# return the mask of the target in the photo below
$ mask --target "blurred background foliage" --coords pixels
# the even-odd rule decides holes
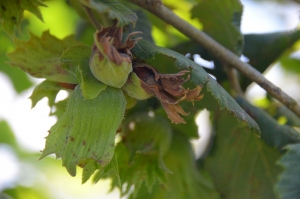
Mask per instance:
[[[119,198],[117,190],[105,196],[110,187],[108,179],[96,185],[87,184],[81,185],[79,176],[74,178],[70,177],[62,166],[60,161],[56,161],[54,157],[47,158],[42,161],[37,161],[40,155],[39,151],[33,151],[24,147],[16,137],[8,121],[0,112],[0,176],[8,176],[0,178],[0,198],[32,199],[39,198],[105,198]],[[50,30],[51,34],[61,39],[73,33],[77,39],[89,45],[93,42],[93,28],[87,20],[78,4],[76,0],[50,0],[44,2],[48,7],[40,7],[44,22],[29,12],[25,10],[20,32],[16,33],[19,38],[27,40],[30,32],[35,35],[40,36],[44,30]],[[276,64],[280,64],[287,79],[291,75],[298,78],[300,74],[300,61],[299,54],[300,44],[299,40],[300,34],[299,30],[275,33],[255,34],[245,34],[242,53],[249,59],[250,64],[258,69],[262,73],[268,71]],[[143,12],[139,15],[146,17],[151,21],[152,35],[155,44],[161,46],[173,49],[183,54],[189,53],[193,60],[195,54],[199,54],[203,59],[215,61],[215,69],[205,69],[217,78],[218,82],[227,88],[226,75],[220,65],[207,51],[191,41],[176,29],[147,12]],[[18,68],[10,67],[6,54],[14,49],[13,40],[0,29],[0,72],[9,79],[16,93],[21,94],[36,85],[37,81],[30,77]],[[263,97],[256,98],[251,96],[255,105],[263,109],[273,117],[269,120],[276,123],[300,127],[300,122],[299,118],[265,94]],[[164,4],[179,16],[199,29],[203,29],[202,21],[192,18],[191,10],[197,3],[192,0],[181,1],[177,0],[163,0]],[[218,160],[210,159],[204,166],[215,172],[214,166]],[[250,81],[241,76],[241,82],[244,90],[249,90]],[[273,2],[284,6],[289,3],[300,3],[298,0],[290,1],[277,0]],[[266,6],[267,0],[254,0],[255,3]],[[132,10],[140,9],[124,1]],[[222,126],[221,119],[216,121]],[[143,37],[151,37],[145,33]],[[14,171],[6,173],[6,169]],[[191,117],[186,120],[192,120],[195,118]],[[185,128],[180,125],[176,128]],[[224,32],[218,32],[221,36]],[[171,61],[166,59],[166,63]],[[159,64],[163,66],[164,62]],[[274,156],[278,156],[277,152]]]

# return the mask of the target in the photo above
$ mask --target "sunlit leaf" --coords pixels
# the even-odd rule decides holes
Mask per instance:
[[[123,26],[127,25],[131,23],[135,23],[138,19],[135,13],[133,12],[128,8],[122,4],[117,0],[80,0],[80,2],[84,4],[97,10],[98,12],[103,13],[108,13],[109,18],[118,20],[117,21],[117,25],[119,26]]]
[[[25,72],[29,74],[34,77],[41,78],[46,78],[47,80],[60,82],[71,83],[77,83],[77,79],[70,73],[66,69],[61,68],[60,63],[60,58],[64,50],[73,45],[77,43],[73,37],[68,37],[62,40],[60,40],[53,36],[47,31],[39,38],[33,35],[31,35],[30,41],[23,41],[16,39],[15,42],[16,48],[14,51],[7,54],[10,60],[10,65],[15,66],[21,68]]]
[[[98,96],[100,92],[104,90],[107,86],[95,78],[91,72],[89,65],[89,62],[91,54],[91,47],[89,47],[85,45],[76,45],[71,47],[70,47],[64,51],[62,56],[60,60],[62,67],[73,73],[77,78],[81,86],[82,94],[86,99],[93,99]]]
[[[9,145],[14,148],[18,148],[18,147],[15,136],[11,128],[8,123],[4,120],[0,120],[0,144],[5,144]]]
[[[300,161],[300,144],[292,144],[286,146],[287,152],[284,156],[280,159],[279,164],[284,167],[284,169],[283,173],[279,176],[279,180],[276,186],[276,191],[278,192],[281,199],[296,199],[300,197],[300,167],[299,169]]]
[[[32,108],[42,99],[47,96],[49,105],[51,108],[54,104],[57,93],[63,88],[60,86],[55,82],[53,82],[45,80],[43,82],[36,86],[31,95],[30,98],[32,102]]]
[[[14,67],[10,67],[8,63],[8,59],[5,55],[6,53],[12,49],[14,48],[13,43],[6,34],[2,31],[0,31],[0,39],[1,43],[0,52],[0,71],[9,77],[16,91],[19,93],[29,88],[33,85],[27,74],[22,71],[19,69]]]
[[[204,162],[204,167],[212,177],[217,190],[224,198],[237,199],[244,198],[246,199],[259,198],[263,199],[268,198],[277,198],[273,188],[277,180],[277,175],[281,172],[281,168],[275,162],[280,158],[280,154],[278,150],[269,146],[262,140],[251,132],[249,128],[238,124],[235,118],[231,117],[230,114],[225,111],[218,111],[214,113],[213,124],[216,135],[212,150]]]
[[[59,121],[50,129],[48,137],[46,139],[46,146],[41,157],[42,158],[50,154],[54,153],[62,159],[63,164],[72,176],[76,176],[76,165],[85,166],[79,163],[90,158],[98,162],[102,166],[106,166],[111,160],[113,156],[115,147],[114,140],[116,132],[123,118],[126,104],[125,98],[121,90],[109,87],[94,99],[90,100],[83,97],[79,86],[78,85],[71,95],[67,109],[63,116],[59,118]]]
[[[54,110],[51,110],[50,116],[52,116],[53,115],[59,117],[57,118],[61,117],[66,110],[68,102],[68,98],[66,99],[61,101],[55,102],[56,103],[52,106]]]
[[[103,177],[107,175],[111,172],[115,175],[114,176],[117,180],[117,184],[120,188],[121,184],[118,167],[118,163],[115,156],[114,156],[110,162],[110,163],[104,166],[99,165],[95,160],[91,159],[88,160],[83,169],[82,179],[82,183],[85,183],[91,176],[95,171],[96,173],[94,177],[94,182],[96,183]]]
[[[1,26],[5,32],[6,32],[11,36],[13,36],[15,32],[15,26],[18,30],[19,29],[23,16],[24,9],[29,11],[35,15],[41,20],[43,20],[40,12],[38,8],[38,6],[46,6],[38,0],[2,0],[0,4],[0,18]]]

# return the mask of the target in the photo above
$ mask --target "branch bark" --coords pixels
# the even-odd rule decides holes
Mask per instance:
[[[228,50],[220,44],[203,32],[197,29],[179,17],[170,10],[164,6],[160,0],[127,0],[149,11],[158,17],[162,20],[168,23],[190,38],[198,43],[208,50],[208,51],[225,64],[236,69],[248,78],[255,82],[263,88],[273,97],[278,100],[282,103],[299,117],[300,117],[300,107],[297,101],[292,98],[264,77],[263,75],[250,65],[241,61],[235,54]]]

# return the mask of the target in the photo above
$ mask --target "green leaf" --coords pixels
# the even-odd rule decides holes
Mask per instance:
[[[141,153],[150,151],[154,150],[158,150],[160,158],[162,158],[168,150],[170,146],[170,143],[172,135],[172,131],[171,127],[169,123],[165,118],[158,115],[151,117],[147,113],[139,112],[140,113],[130,116],[132,117],[127,118],[123,126],[122,135],[123,139],[124,139],[123,143],[127,146],[131,156],[133,156],[137,153]]]
[[[33,85],[32,81],[29,79],[28,75],[19,69],[14,67],[10,67],[8,63],[7,65],[8,59],[5,55],[8,51],[10,51],[14,47],[12,42],[6,34],[2,31],[0,31],[0,39],[1,43],[0,52],[0,72],[2,72],[9,77],[16,91],[19,93],[29,88]]]
[[[210,77],[209,76],[209,80],[206,84],[206,88],[202,91],[205,97],[200,101],[195,103],[197,107],[202,107],[212,111],[225,109],[226,110],[239,120],[243,125],[248,125],[252,132],[258,135],[261,133],[257,124],[239,105],[217,82]],[[194,70],[192,74],[192,80],[197,84],[198,80],[199,81],[197,77],[199,73],[197,70]]]
[[[64,50],[73,45],[77,43],[73,37],[68,37],[62,40],[60,40],[53,36],[47,31],[42,34],[41,39],[31,34],[31,37],[29,41],[23,41],[16,39],[15,41],[16,49],[12,52],[8,53],[7,55],[10,60],[10,65],[18,67],[27,73],[34,77],[41,78],[45,78],[50,81],[62,82],[69,83],[77,83],[76,78],[70,73],[64,69],[60,65],[60,58]]]
[[[106,86],[106,85],[96,79],[93,75],[91,71],[89,66],[89,62],[91,54],[91,47],[89,47],[85,45],[79,44],[81,45],[77,45],[70,47],[64,51],[62,57],[61,56],[60,62],[63,68],[65,68],[76,76],[80,85],[81,85],[82,95],[87,99],[93,99],[97,97],[101,91],[105,90]]]
[[[123,126],[122,139],[122,143],[126,146],[129,153],[128,159],[125,164],[130,164],[128,168],[124,169],[120,169],[122,183],[126,183],[124,194],[128,193],[132,185],[135,185],[134,195],[136,195],[144,181],[149,190],[147,191],[151,192],[153,185],[158,181],[161,183],[166,184],[165,174],[170,172],[168,168],[164,165],[163,158],[169,149],[172,135],[172,131],[169,123],[162,117],[155,114],[152,118],[146,113],[139,112],[139,114],[133,115],[126,120]],[[119,157],[123,152],[119,152]]]
[[[198,4],[191,10],[193,18],[197,18],[203,25],[205,32],[225,47],[235,53],[240,55],[242,50],[243,44],[243,36],[240,31],[240,25],[243,8],[241,2],[238,0],[221,0],[223,1],[215,0],[197,0]]]
[[[189,115],[184,117],[184,119],[186,122],[186,124],[176,124],[172,123],[170,124],[173,130],[180,132],[192,139],[198,139],[199,137],[198,131],[198,127],[196,123],[196,118],[199,111],[200,111],[198,107],[192,105],[192,103],[188,102],[184,103],[181,104],[181,105],[183,109],[188,111]],[[160,108],[154,111],[156,115],[162,115],[160,116],[166,117],[166,114],[163,108]]]
[[[54,115],[58,117],[56,118],[60,118],[66,110],[66,109],[68,102],[69,99],[67,97],[67,99],[60,101],[57,102],[52,106],[54,110],[53,111],[51,110],[50,116]]]
[[[278,108],[277,106],[276,113],[278,117],[283,116],[287,119],[287,123],[285,124],[292,126],[300,127],[300,118],[298,116],[285,106],[280,105]]]
[[[4,120],[0,120],[0,144],[7,144],[16,149],[18,149],[18,145],[14,134],[8,123]]]
[[[277,184],[276,185],[276,191],[278,192],[281,199],[296,199],[300,197],[300,167],[299,169],[300,161],[300,144],[290,144],[292,145],[287,145],[286,148],[289,151],[280,159],[279,164],[284,167],[284,169],[283,173],[279,176],[279,180]]]
[[[47,6],[38,0],[2,0],[0,4],[0,17],[1,27],[5,32],[11,36],[14,36],[15,31],[15,27],[19,30],[23,15],[24,10],[28,10],[29,11],[35,15],[42,21],[43,21],[42,16],[38,8],[38,6]]]
[[[132,50],[133,55],[139,59],[144,60],[150,60],[156,58],[156,56],[154,55],[160,54],[165,55],[161,58],[166,58],[166,56],[176,60],[174,64],[177,67],[181,69],[197,69],[199,72],[198,76],[200,84],[204,84],[208,79],[208,75],[203,68],[194,62],[179,53],[176,52],[169,49],[160,47],[153,44],[149,42],[144,40],[140,40],[135,46]],[[161,66],[153,66],[156,67],[156,68]]]
[[[94,177],[94,182],[96,183],[102,178],[106,175],[109,175],[110,172],[112,172],[117,180],[118,186],[121,187],[121,183],[119,173],[118,167],[118,163],[116,159],[115,154],[114,156],[110,162],[110,163],[103,167],[96,162],[95,160],[91,159],[88,160],[83,169],[82,178],[82,183],[85,183],[91,176],[95,171],[97,172]]]
[[[152,25],[150,21],[148,19],[144,11],[140,10],[137,10],[135,11],[138,17],[138,19],[134,27],[133,23],[129,25],[124,27],[123,38],[123,43],[129,33],[136,31],[140,31],[144,33],[143,34],[139,36],[148,41],[152,43],[154,43],[152,36]]]
[[[177,132],[173,134],[173,137],[171,147],[164,159],[166,165],[172,172],[172,174],[167,175],[167,179],[168,183],[167,186],[156,185],[151,193],[148,193],[146,189],[142,187],[138,194],[136,198],[139,199],[164,199],[169,198],[184,199],[188,198],[191,199],[208,198],[213,199],[217,199],[220,197],[212,185],[207,182],[205,178],[199,174],[197,170],[196,165],[194,154],[190,143],[186,136],[185,136]],[[133,194],[130,198],[134,198]]]
[[[237,101],[241,106],[257,123],[258,124],[261,131],[261,139],[262,139],[269,145],[273,147],[277,147],[278,149],[282,149],[285,145],[290,143],[299,142],[300,136],[298,132],[292,128],[286,125],[279,125],[278,122],[267,113],[260,109],[252,105],[244,99],[242,98],[236,98]]]
[[[98,12],[103,13],[108,13],[109,18],[118,20],[117,21],[117,26],[123,26],[127,25],[131,23],[135,23],[138,19],[135,13],[133,12],[128,8],[122,4],[117,0],[80,0],[80,2],[89,7],[96,9]]]
[[[116,132],[123,118],[126,105],[126,100],[121,90],[108,87],[94,99],[84,99],[81,93],[80,86],[77,86],[71,95],[67,109],[63,116],[61,116],[56,124],[50,129],[50,133],[46,139],[46,146],[42,154],[41,159],[50,154],[54,153],[62,159],[63,164],[72,176],[76,176],[76,165],[85,166],[79,163],[90,158],[93,159],[103,166],[108,165],[113,156],[115,147],[114,140]]]
[[[293,45],[296,41],[300,39],[300,30],[294,30],[296,31],[277,32],[273,33],[259,34],[251,34],[245,35],[245,44],[243,52],[244,55],[250,59],[249,64],[255,68],[262,73],[273,63],[278,60],[282,53]],[[242,83],[242,87],[245,88],[252,82],[244,78]],[[283,64],[284,66],[288,66],[290,64]],[[281,61],[284,62],[284,60]]]
[[[54,105],[57,94],[62,88],[63,87],[59,86],[56,82],[54,82],[46,80],[36,86],[32,93],[32,94],[29,98],[31,99],[32,103],[32,109],[37,103],[38,102],[45,97],[49,98],[48,99],[48,104],[51,108]]]
[[[224,198],[237,199],[241,198],[246,199],[259,198],[263,199],[268,198],[277,198],[273,188],[277,180],[277,175],[281,172],[281,168],[275,162],[280,158],[280,154],[278,150],[269,146],[262,140],[252,133],[249,128],[237,123],[236,119],[230,116],[229,112],[223,111],[218,111],[214,113],[214,124],[213,124],[216,135],[212,150],[205,160],[204,167],[212,177],[213,180],[218,191]]]
[[[204,99],[201,100],[194,103],[199,107],[206,108],[211,107],[213,108],[211,109],[219,108],[223,109],[224,108],[227,110],[240,120],[248,124],[251,129],[256,133],[259,133],[259,129],[256,123],[235,101],[219,84],[208,75],[202,67],[186,57],[172,50],[156,46],[144,40],[140,40],[135,46],[132,50],[133,54],[138,58],[144,60],[150,60],[157,57],[156,54],[165,55],[157,58],[161,59],[165,59],[166,56],[172,58],[176,60],[174,65],[181,69],[187,70],[191,69],[191,79],[194,84],[203,86],[205,83],[206,87],[206,91],[210,92],[209,95],[213,97],[204,105],[206,106],[201,106],[203,100],[207,98],[205,92],[204,95]],[[217,102],[217,106],[211,106],[213,102]],[[161,62],[158,59],[156,63]],[[157,68],[162,66],[153,66]],[[163,67],[166,68],[165,64]]]

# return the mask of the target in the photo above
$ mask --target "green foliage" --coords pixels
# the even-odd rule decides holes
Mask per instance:
[[[241,2],[238,0],[225,0],[221,1],[215,0],[198,0],[199,3],[191,10],[193,18],[197,18],[203,25],[204,31],[217,41],[227,48],[233,52],[240,55],[243,44],[243,36],[240,31],[240,25],[243,8]],[[217,26],[214,24],[218,24]]]
[[[38,6],[46,6],[38,0],[19,0],[21,1],[15,0],[3,0],[2,2],[1,0],[0,12],[0,16],[1,28],[11,36],[14,36],[15,31],[15,27],[19,30],[20,25],[23,17],[23,13],[25,9],[31,12],[37,16],[40,20],[42,20],[42,16],[39,9],[38,10]]]
[[[282,149],[286,144],[290,143],[299,142],[299,133],[294,129],[287,125],[279,125],[277,121],[265,112],[262,110],[249,104],[246,100],[242,98],[238,98],[237,101],[246,112],[253,118],[254,118],[258,125],[261,131],[261,139],[263,139],[268,145]]]
[[[70,7],[76,11],[84,21],[78,22],[78,28],[74,31],[75,35],[60,39],[46,31],[39,37],[31,33],[28,41],[22,40],[19,34],[27,34],[20,30],[24,10],[28,10],[42,20],[42,15],[38,7],[45,5],[36,0],[4,1],[0,4],[0,16],[1,28],[13,38],[13,42],[0,31],[0,70],[9,76],[18,92],[23,91],[31,86],[31,82],[27,75],[46,79],[35,87],[30,97],[33,107],[44,97],[48,98],[48,104],[51,109],[50,115],[55,115],[58,119],[49,131],[40,160],[53,153],[61,159],[69,174],[75,177],[78,166],[82,168],[82,184],[92,178],[95,183],[102,179],[111,179],[111,189],[118,188],[122,196],[128,195],[129,198],[158,199],[172,198],[177,199],[262,198],[299,198],[299,168],[299,131],[293,127],[300,127],[299,117],[286,108],[269,99],[266,109],[269,113],[251,104],[243,97],[232,96],[228,93],[235,93],[234,88],[223,87],[233,80],[225,72],[221,62],[195,42],[191,41],[162,20],[154,17],[125,1],[91,0],[68,1]],[[243,35],[240,31],[241,19],[243,8],[239,0],[223,0],[171,1],[165,0],[164,4],[189,23],[201,29],[215,40],[237,55],[243,54],[250,59],[249,63],[262,73],[273,63],[279,60],[287,70],[298,72],[298,60],[289,56],[299,47],[295,44],[299,38],[299,31],[264,34]],[[204,156],[196,159],[190,139],[199,139],[196,121],[197,114],[204,109],[210,112],[212,140]],[[0,144],[6,144],[18,149],[18,145],[7,122],[0,120]],[[209,60],[214,60],[216,70],[206,70],[184,55],[185,53],[198,54]],[[20,189],[24,194],[31,191],[26,188],[17,186],[12,190],[3,191],[10,196],[17,197]],[[57,94],[62,90],[66,90],[69,94],[67,98],[57,102]],[[238,83],[245,89],[251,83],[242,76]],[[102,24],[103,28],[91,26],[96,19]],[[43,197],[40,192],[32,191],[34,197]],[[284,118],[287,122],[283,125],[278,123],[279,118]],[[10,68],[5,64],[6,60],[5,53],[9,59]],[[181,120],[172,120],[170,116],[178,116]],[[217,80],[212,78],[207,71],[216,76]],[[177,45],[173,50],[165,47]],[[154,2],[145,1],[149,7]],[[15,28],[19,30],[15,37]],[[133,31],[142,31],[143,35]]]
[[[73,74],[77,79],[81,85],[81,87],[82,95],[87,99],[93,99],[98,96],[100,92],[106,88],[106,85],[99,81],[94,77],[89,69],[89,61],[91,52],[91,48],[85,45],[80,44],[70,47],[64,51],[61,57],[60,62],[63,68],[65,68]]]
[[[123,119],[126,103],[123,93],[120,90],[109,87],[100,93],[97,98],[91,100],[85,99],[81,94],[80,86],[77,86],[72,94],[66,111],[56,124],[50,129],[45,148],[41,157],[42,158],[50,154],[55,153],[57,157],[61,158],[65,167],[72,176],[76,176],[76,165],[84,167],[87,161],[91,159],[98,162],[102,166],[108,165],[113,156],[115,146],[114,141],[115,133]]]
[[[229,114],[224,111],[214,112],[214,129],[216,136],[212,151],[205,160],[204,167],[212,177],[218,192],[225,198],[237,199],[240,198],[276,198],[273,188],[277,180],[277,175],[283,170],[275,163],[280,157],[280,153],[269,146],[246,128],[236,124],[235,119],[229,116]]]
[[[279,194],[280,198],[285,199],[294,199],[299,198],[300,194],[299,188],[300,184],[299,180],[300,172],[299,166],[300,152],[300,145],[298,144],[291,144],[286,146],[287,152],[284,156],[280,159],[279,164],[284,167],[284,172],[279,176],[279,180],[276,186],[276,189]]]
[[[117,25],[119,26],[123,26],[127,25],[131,23],[135,23],[137,21],[137,17],[135,13],[130,10],[130,9],[123,5],[117,0],[80,0],[80,2],[84,4],[97,10],[98,12],[103,13],[108,13],[109,18],[116,20],[117,20]]]
[[[56,96],[57,94],[61,89],[61,88],[56,82],[52,82],[47,80],[45,80],[37,86],[35,88],[30,97],[30,98],[32,102],[32,108],[34,108],[38,101],[39,101],[45,97],[47,97],[49,106],[51,107],[54,105]]]
[[[53,36],[47,31],[46,33],[45,31],[40,39],[32,34],[30,40],[26,42],[16,39],[15,41],[16,49],[12,52],[8,53],[7,55],[10,60],[10,65],[18,67],[29,74],[34,77],[41,78],[45,78],[51,81],[56,81],[70,83],[77,83],[77,80],[67,71],[60,67],[60,58],[64,50],[73,45],[77,43],[72,36],[68,37],[63,40],[60,40]]]

